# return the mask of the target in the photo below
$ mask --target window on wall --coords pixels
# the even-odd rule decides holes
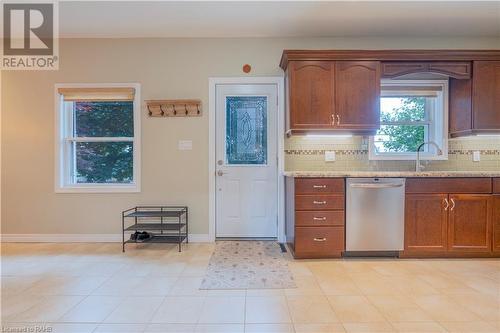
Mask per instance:
[[[439,155],[437,149],[432,145],[424,145],[421,149],[421,159],[438,160],[447,159],[447,148],[448,126],[447,116],[448,82],[441,80],[383,80],[381,87],[380,108],[381,114],[380,127],[375,136],[370,137],[369,156],[371,160],[416,160],[417,147],[424,142],[434,141],[444,153]]]
[[[122,192],[139,191],[139,156],[140,152],[139,133],[139,85],[82,86],[72,85],[57,85],[57,120],[58,128],[57,141],[58,145],[57,160],[56,190],[74,192]]]

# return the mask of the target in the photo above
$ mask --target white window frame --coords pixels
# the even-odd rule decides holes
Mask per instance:
[[[401,80],[385,79],[381,81],[381,86],[399,86],[403,85],[414,86],[435,86],[441,88],[441,92],[437,98],[437,103],[442,104],[443,108],[442,113],[438,114],[435,111],[431,116],[436,116],[437,119],[430,120],[436,125],[429,129],[431,131],[435,131],[435,138],[442,151],[442,155],[438,155],[434,149],[430,149],[434,152],[429,152],[426,145],[420,153],[420,160],[448,160],[448,80]],[[393,152],[377,153],[376,150],[374,136],[369,136],[369,160],[416,160],[417,154],[408,152],[402,153]],[[404,125],[405,123],[401,121],[400,125]],[[409,122],[410,125],[415,123]]]
[[[117,193],[140,192],[141,188],[140,175],[141,177],[141,118],[140,87],[140,83],[111,83],[107,84],[71,83],[55,84],[55,193]],[[101,183],[76,183],[72,180],[71,163],[66,159],[67,154],[65,151],[68,139],[74,142],[81,141],[97,141],[101,142],[107,140],[102,138],[97,139],[91,138],[70,138],[66,137],[67,130],[70,126],[67,122],[72,120],[67,119],[64,115],[68,110],[64,110],[64,97],[58,92],[60,88],[135,88],[135,93],[133,103],[134,134],[133,138],[125,137],[123,138],[115,137],[108,139],[111,141],[128,141],[133,142],[133,179],[131,183],[123,184]]]

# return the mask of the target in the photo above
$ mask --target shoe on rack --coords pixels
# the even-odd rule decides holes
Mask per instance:
[[[140,242],[146,241],[147,240],[151,238],[153,236],[149,233],[144,231],[144,232],[139,233],[137,237],[137,241]]]
[[[141,233],[137,231],[133,233],[130,236],[130,240],[137,241],[138,237]]]

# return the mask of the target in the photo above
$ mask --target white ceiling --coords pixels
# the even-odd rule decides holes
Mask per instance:
[[[416,36],[423,37],[446,36],[500,36],[500,1],[478,2],[479,1],[439,2],[422,1],[412,2],[345,1],[341,2],[277,2],[273,1],[261,2],[210,2],[111,1],[107,2],[77,1],[60,2],[60,37],[307,37],[368,36]]]

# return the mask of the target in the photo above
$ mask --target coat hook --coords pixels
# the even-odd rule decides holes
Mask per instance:
[[[160,106],[161,115],[164,116],[165,114],[165,113],[162,107],[162,104],[158,105]]]
[[[174,115],[177,115],[177,110],[176,112],[175,104],[172,104],[174,113]]]
[[[151,105],[147,104],[148,114],[150,116],[154,115],[153,114],[150,108],[150,106]]]
[[[188,115],[187,103],[186,105],[185,103],[185,114]]]

